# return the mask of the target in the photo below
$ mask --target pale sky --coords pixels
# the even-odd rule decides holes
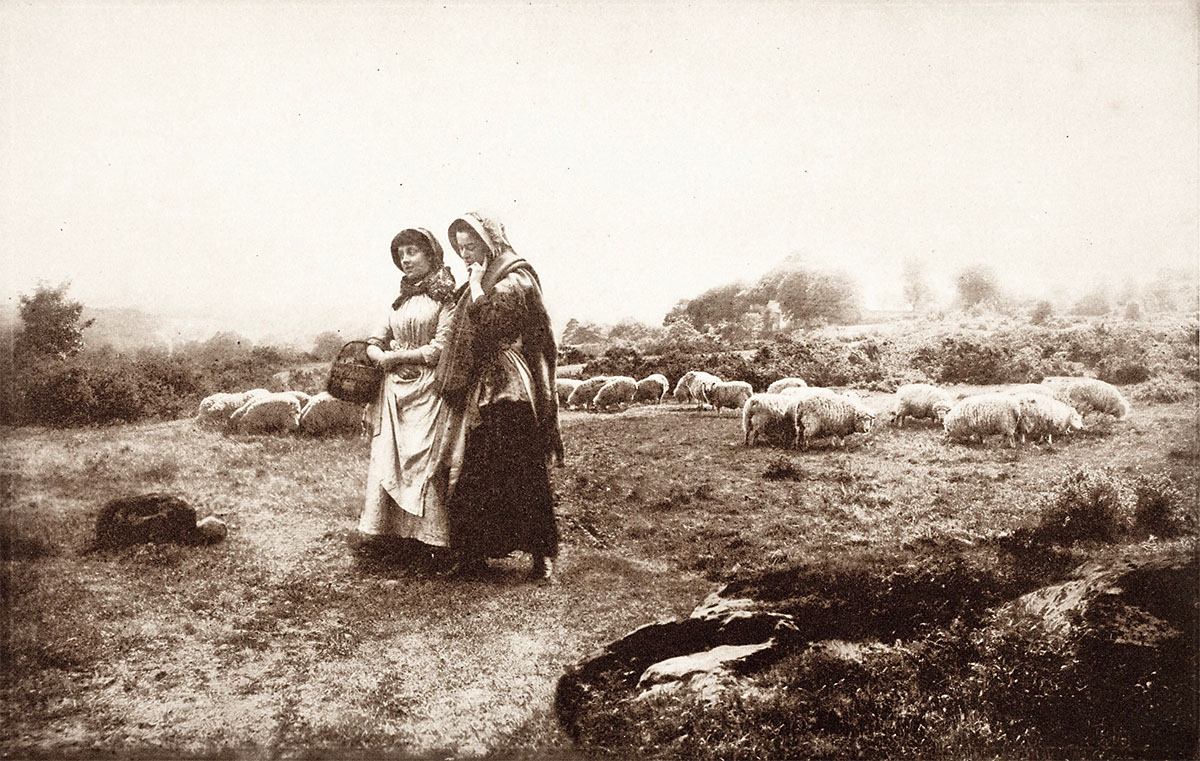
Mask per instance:
[[[858,279],[869,307],[899,307],[901,265],[909,256],[924,260],[937,287],[966,264],[990,263],[1013,288],[1034,294],[1151,274],[1161,266],[1196,270],[1200,236],[1197,8],[1195,2],[460,3],[2,3],[0,235],[5,298],[31,290],[38,279],[72,281],[71,294],[91,306],[135,306],[260,335],[343,327],[381,320],[399,286],[387,245],[400,228],[423,225],[436,233],[462,276],[445,234],[452,218],[472,209],[489,208],[506,223],[513,246],[539,270],[557,329],[571,317],[608,323],[627,316],[658,324],[674,302],[731,280],[756,278],[790,253],[804,252],[814,267],[841,269]]]

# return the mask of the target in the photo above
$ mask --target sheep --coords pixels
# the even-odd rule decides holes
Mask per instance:
[[[697,409],[702,409],[705,403],[702,396],[701,387],[706,384],[722,382],[720,378],[704,371],[690,371],[683,376],[677,384],[674,393],[675,400],[681,403],[698,402]]]
[[[957,402],[945,416],[943,422],[944,429],[949,439],[954,441],[978,438],[982,442],[987,435],[998,434],[1004,437],[1012,448],[1016,446],[1015,438],[1018,428],[1020,409],[1016,398],[1012,395],[1000,392],[969,396]]]
[[[1019,408],[1018,427],[1023,443],[1028,435],[1036,439],[1044,437],[1048,443],[1053,444],[1053,434],[1063,435],[1083,429],[1083,422],[1080,413],[1072,407],[1043,393],[1023,393],[1014,395]]]
[[[1119,420],[1125,419],[1131,411],[1130,404],[1116,387],[1106,382],[1091,378],[1074,378],[1064,384],[1059,392],[1061,398],[1083,414],[1094,412],[1111,415]]]
[[[864,405],[859,399],[838,394],[827,389],[809,388],[809,393],[796,393],[785,395],[792,403],[788,415],[794,425],[794,445],[806,448],[813,439],[831,436],[836,438],[840,446],[844,446],[846,437],[854,433],[870,433],[877,416],[875,412]]]
[[[663,374],[654,373],[638,381],[634,402],[649,401],[656,404],[661,402],[667,395],[670,389],[669,381]]]
[[[302,409],[311,399],[312,395],[302,391],[296,390],[288,390],[281,393],[293,394],[300,404]]]
[[[637,388],[637,381],[628,376],[613,376],[598,390],[592,402],[593,409],[604,410],[615,405],[619,406],[627,405],[633,401]]]
[[[581,382],[570,394],[568,398],[568,406],[574,409],[585,409],[590,407],[596,394],[603,385],[609,380],[609,376],[595,376]]]
[[[915,383],[900,386],[897,390],[893,421],[896,426],[903,427],[905,418],[933,419],[940,425],[953,403],[947,392],[933,385]]]
[[[808,385],[803,379],[796,377],[787,377],[775,381],[768,386],[767,393],[780,393],[786,389],[801,387],[805,387]]]
[[[729,382],[710,383],[704,384],[700,390],[703,400],[717,410],[720,417],[722,408],[741,409],[754,392],[752,387],[749,383],[742,381],[727,381]]]
[[[231,415],[252,398],[270,393],[267,389],[258,388],[236,393],[216,393],[205,398],[200,403],[196,419],[197,424],[209,427],[224,427],[228,422]]]
[[[327,392],[321,392],[311,398],[307,404],[302,408],[298,422],[299,432],[314,435],[321,435],[339,433],[361,432],[364,405],[348,402],[335,398]]]
[[[791,395],[764,393],[754,393],[747,399],[742,408],[742,424],[745,446],[755,446],[761,439],[784,446],[790,445],[794,439],[795,425],[789,414],[791,412],[793,399]]]
[[[556,378],[555,382],[555,386],[558,403],[561,408],[567,408],[569,399],[571,394],[583,381],[578,379],[566,378]]]
[[[301,409],[298,399],[290,392],[277,392],[253,398],[231,415],[228,429],[241,432],[297,431]]]

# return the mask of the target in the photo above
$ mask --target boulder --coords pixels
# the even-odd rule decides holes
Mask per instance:
[[[198,528],[195,509],[185,501],[171,494],[159,493],[148,493],[113,499],[102,506],[96,519],[93,549],[111,549],[143,543],[170,543],[195,544],[216,541],[224,537],[225,524],[217,518],[206,518],[202,529]]]

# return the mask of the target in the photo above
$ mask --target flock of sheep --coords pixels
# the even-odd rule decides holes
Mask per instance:
[[[314,435],[357,433],[362,430],[364,405],[347,402],[335,398],[326,392],[310,395],[300,391],[273,392],[260,388],[242,392],[213,394],[200,402],[196,422],[201,426],[235,433],[288,433],[295,432]]]
[[[1011,446],[1030,439],[1046,441],[1084,428],[1083,414],[1098,413],[1124,420],[1131,408],[1119,390],[1110,384],[1092,378],[1059,378],[954,400],[945,390],[929,384],[908,384],[897,389],[892,414],[893,424],[902,428],[907,419],[929,419],[941,424],[951,441],[985,440],[987,436],[998,435]],[[782,446],[807,448],[815,439],[832,439],[843,446],[848,435],[869,433],[879,415],[853,393],[810,387],[801,378],[785,378],[775,382],[764,393],[755,393],[748,382],[724,380],[704,371],[691,371],[682,376],[671,395],[676,402],[714,408],[720,416],[722,408],[741,409],[744,444],[770,443]],[[601,376],[582,380],[558,378],[557,391],[560,405],[567,409],[605,411],[641,401],[657,403],[667,400],[670,390],[666,377],[657,373],[639,381],[627,376]]]
[[[810,387],[800,378],[783,378],[760,394],[744,381],[725,381],[705,371],[691,371],[682,376],[672,392],[666,376],[655,373],[639,381],[627,376],[600,376],[583,380],[560,378],[555,382],[559,403],[563,409],[609,411],[640,402],[660,403],[671,397],[675,402],[703,408],[740,410],[745,445],[762,443],[806,448],[816,439],[831,439],[843,446],[847,436],[870,433],[879,415],[852,392]],[[954,399],[945,390],[929,384],[908,384],[897,389],[892,410],[892,424],[902,428],[908,419],[930,419],[942,425],[950,441],[982,440],[995,434],[1012,446],[1030,439],[1053,443],[1053,438],[1083,429],[1085,413],[1101,413],[1123,420],[1131,408],[1118,389],[1105,382],[1088,378],[1062,378]],[[262,388],[236,393],[217,393],[201,401],[196,420],[200,426],[236,433],[300,433],[312,435],[353,434],[363,431],[364,405],[342,401],[324,391],[312,396],[300,391],[270,392]]]

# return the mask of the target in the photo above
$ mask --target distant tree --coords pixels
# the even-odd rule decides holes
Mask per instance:
[[[662,328],[650,326],[634,319],[625,319],[612,326],[608,331],[608,340],[624,342],[636,346],[640,346],[648,342],[660,339],[664,332]]]
[[[691,322],[686,310],[689,302],[686,298],[677,302],[667,313],[664,317],[663,322],[663,327],[669,328],[674,323],[680,321],[685,321],[691,326]]]
[[[931,295],[931,291],[926,280],[923,263],[919,259],[909,258],[904,263],[902,276],[903,284],[903,300],[913,312],[919,311],[926,306]]]
[[[848,276],[840,273],[826,273],[801,269],[789,272],[779,281],[775,297],[785,317],[803,324],[813,324],[823,322],[844,323],[852,321],[859,313],[858,296],[854,283]]]
[[[1034,325],[1044,325],[1054,313],[1053,307],[1048,300],[1040,300],[1035,305],[1030,315],[1030,323]]]
[[[991,269],[981,264],[963,269],[956,277],[955,284],[961,304],[964,308],[968,308],[992,302],[996,302],[1000,296],[1000,292],[995,275]]]
[[[21,295],[19,299],[19,310],[22,326],[14,339],[14,348],[17,353],[48,356],[62,359],[77,354],[83,346],[83,331],[93,324],[93,319],[81,320],[83,305],[66,297],[70,282],[63,282],[54,288],[40,281],[32,295]]]
[[[688,302],[685,311],[692,324],[700,330],[717,327],[723,323],[740,321],[745,312],[752,308],[743,295],[745,285],[735,282],[711,288]]]
[[[1107,286],[1103,283],[1099,283],[1077,300],[1071,311],[1076,315],[1093,316],[1107,315],[1113,310]]]
[[[604,342],[606,338],[602,329],[592,323],[584,323],[572,317],[567,323],[562,334],[562,343],[572,345]]]
[[[345,339],[339,331],[324,331],[316,336],[312,351],[313,356],[321,360],[331,360],[335,358],[339,352],[342,346],[346,343]]]

